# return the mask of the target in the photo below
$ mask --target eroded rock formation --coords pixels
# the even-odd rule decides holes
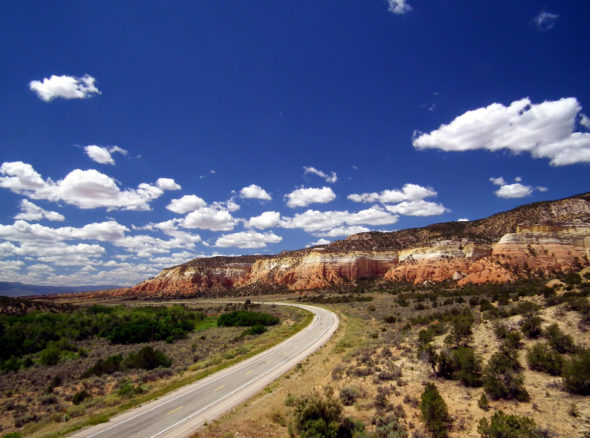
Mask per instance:
[[[118,295],[201,296],[223,293],[247,293],[267,291],[272,289],[309,290],[352,284],[360,279],[380,279],[415,283],[451,281],[460,285],[468,283],[509,282],[525,276],[549,276],[556,273],[577,270],[590,263],[590,193],[556,201],[530,204],[477,221],[445,223],[388,233],[371,232],[358,234],[328,245],[269,256],[218,257],[193,260],[182,265],[162,270],[158,275],[131,288],[117,291]]]

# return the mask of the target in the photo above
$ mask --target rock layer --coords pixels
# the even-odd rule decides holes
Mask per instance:
[[[510,282],[522,277],[551,275],[580,269],[590,263],[590,193],[556,201],[530,204],[477,221],[444,223],[421,228],[388,233],[371,232],[358,234],[327,245],[270,256],[217,257],[194,260],[162,271],[155,277],[128,289],[118,290],[115,294],[126,296],[204,296],[225,293],[233,294],[262,292],[274,289],[297,290],[311,290],[353,284],[360,279],[382,279],[386,281],[415,283],[451,281],[457,284],[495,282]]]

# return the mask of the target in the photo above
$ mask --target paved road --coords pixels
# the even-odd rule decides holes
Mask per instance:
[[[113,418],[109,422],[76,432],[73,437],[95,438],[120,437],[128,438],[188,437],[207,421],[211,421],[247,399],[316,350],[328,340],[338,327],[338,319],[335,314],[327,310],[313,306],[288,304],[313,312],[314,316],[312,323],[295,335],[272,348],[260,354],[190,385],[184,387],[157,400]]]

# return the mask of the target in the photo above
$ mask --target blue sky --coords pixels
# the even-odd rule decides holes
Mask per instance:
[[[5,2],[0,5],[0,93],[0,215],[0,280],[53,285],[132,284],[154,275],[161,269],[199,256],[276,253],[344,238],[349,234],[369,230],[394,230],[440,222],[480,218],[529,202],[560,198],[587,191],[590,159],[590,4],[578,1],[459,1],[392,0],[254,1],[97,2]]]

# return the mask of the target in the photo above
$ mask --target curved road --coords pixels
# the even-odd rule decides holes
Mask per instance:
[[[323,345],[330,338],[337,328],[339,323],[337,316],[328,310],[308,305],[269,303],[298,307],[314,313],[313,321],[300,332],[268,350],[235,365],[175,391],[159,399],[115,417],[108,422],[76,432],[73,437],[95,438],[120,437],[129,438],[188,437],[207,421],[210,421],[249,398]]]

